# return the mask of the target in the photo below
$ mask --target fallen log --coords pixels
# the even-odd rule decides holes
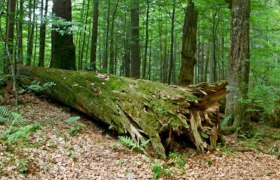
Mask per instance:
[[[48,96],[66,105],[105,123],[120,134],[129,134],[137,143],[144,142],[149,139],[151,143],[153,150],[160,158],[165,158],[168,150],[173,148],[174,137],[182,137],[195,145],[200,152],[214,150],[219,133],[219,102],[224,96],[226,92],[225,88],[226,82],[224,81],[212,84],[202,83],[185,87],[173,86],[141,79],[132,79],[123,77],[111,76],[94,72],[73,71],[22,66],[18,68],[19,80],[22,85],[28,85],[34,80],[44,83],[53,81],[56,85],[44,92]]]

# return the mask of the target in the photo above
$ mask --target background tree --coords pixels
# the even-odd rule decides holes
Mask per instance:
[[[4,72],[5,74],[9,72],[9,68],[12,63],[13,63],[14,57],[14,32],[15,18],[16,0],[8,0],[7,5],[7,17],[6,38],[6,48],[5,46],[6,52],[6,56],[4,64]]]
[[[131,54],[131,77],[138,78],[140,78],[140,68],[141,63],[140,52],[140,39],[139,15],[139,0],[131,0],[131,42],[130,46]]]
[[[46,22],[45,22],[47,17],[48,9],[48,0],[45,0],[45,2],[44,4],[44,0],[41,0],[41,16],[40,33],[40,42],[39,59],[39,66],[43,67],[44,66],[45,52],[45,45],[46,29]]]
[[[97,58],[96,60],[97,54],[97,43],[98,31],[98,27],[99,11],[99,0],[94,0],[94,8],[93,12],[92,33],[91,52],[90,65],[90,69],[96,71],[96,64]]]
[[[50,67],[55,68],[67,69],[74,70],[76,69],[75,60],[75,48],[73,42],[73,35],[70,28],[71,28],[72,14],[71,15],[72,9],[71,4],[71,0],[63,0],[65,1],[58,0],[54,0],[53,10],[53,14],[58,18],[65,20],[65,23],[54,25],[53,24],[52,37],[52,54]]]

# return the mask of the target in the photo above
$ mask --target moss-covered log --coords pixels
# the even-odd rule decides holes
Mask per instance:
[[[170,86],[164,84],[138,79],[133,79],[106,75],[93,72],[80,72],[55,69],[24,67],[20,67],[18,71],[20,75],[20,82],[24,85],[29,85],[31,81],[36,80],[40,82],[54,82],[57,84],[45,92],[48,96],[107,124],[119,133],[127,133],[138,143],[150,139],[154,151],[159,157],[164,158],[167,149],[171,148],[174,141],[174,137],[182,137],[194,144],[198,150],[202,152],[215,149],[219,128],[219,101],[225,94],[225,88],[226,82],[222,82],[211,84],[203,83],[186,87]]]

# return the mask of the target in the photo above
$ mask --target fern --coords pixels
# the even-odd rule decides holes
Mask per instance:
[[[6,108],[2,106],[0,106],[0,116],[3,117],[7,118],[8,117],[11,115],[11,112]]]
[[[113,143],[110,145],[112,148],[116,146],[120,146],[121,145],[129,148],[134,151],[139,151],[145,154],[145,155],[149,155],[148,154],[144,148],[149,144],[150,140],[143,141],[140,145],[134,141],[131,137],[125,136],[119,136],[119,138],[118,142],[114,143]]]
[[[11,144],[19,140],[24,138],[28,138],[30,134],[35,133],[33,132],[37,132],[35,131],[41,128],[40,127],[39,125],[30,124],[32,125],[28,125],[21,128],[19,128],[19,130],[12,134],[8,136],[7,142],[10,144]]]
[[[26,87],[26,90],[30,93],[36,93],[49,89],[51,87],[57,85],[53,82],[48,82],[43,84],[39,84],[41,83],[37,81],[32,81],[30,85]],[[25,91],[24,89],[23,93]]]

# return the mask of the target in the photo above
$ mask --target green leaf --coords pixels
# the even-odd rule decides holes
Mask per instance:
[[[80,119],[80,117],[78,116],[74,116],[76,117],[71,117],[66,120],[65,122],[68,123],[73,123]]]

